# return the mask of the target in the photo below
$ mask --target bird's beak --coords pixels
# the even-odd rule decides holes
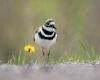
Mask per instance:
[[[55,29],[56,29],[56,28],[53,24],[51,27]]]

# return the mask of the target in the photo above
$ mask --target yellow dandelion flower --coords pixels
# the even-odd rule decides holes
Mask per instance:
[[[24,51],[31,53],[36,51],[34,50],[36,50],[34,46],[30,45],[26,45],[24,48]]]

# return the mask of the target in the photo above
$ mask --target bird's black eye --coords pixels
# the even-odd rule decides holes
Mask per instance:
[[[51,26],[50,25],[50,23],[48,22],[44,25],[47,27]]]

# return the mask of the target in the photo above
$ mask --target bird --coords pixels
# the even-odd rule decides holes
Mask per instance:
[[[46,55],[46,61],[48,64],[49,58],[49,54],[50,56],[51,49],[56,42],[57,40],[57,30],[55,26],[55,20],[53,19],[47,19],[42,26],[41,26],[35,31],[34,42],[41,47],[42,53],[45,58]],[[45,49],[47,53],[44,52]]]

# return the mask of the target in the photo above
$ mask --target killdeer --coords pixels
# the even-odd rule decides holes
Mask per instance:
[[[47,61],[48,63],[50,52],[50,51],[52,47],[56,42],[57,36],[55,24],[55,21],[52,19],[47,19],[43,25],[38,28],[39,29],[35,32],[35,36],[34,39],[35,43],[39,45],[42,49],[43,56],[47,56]],[[44,49],[46,49],[47,53],[44,53]]]

